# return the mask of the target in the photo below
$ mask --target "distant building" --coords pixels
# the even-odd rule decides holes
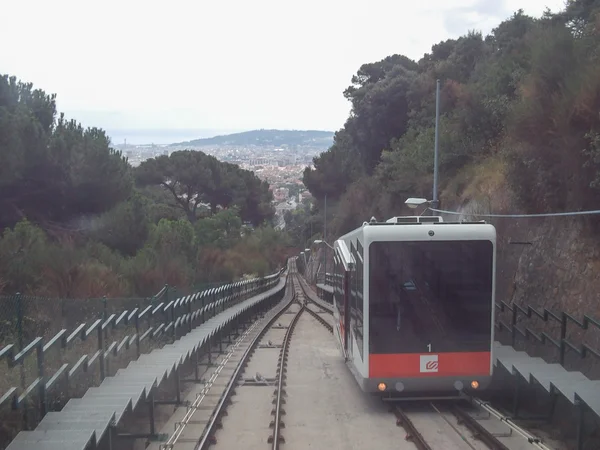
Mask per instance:
[[[275,188],[277,189],[273,189],[273,196],[275,201],[279,203],[280,202],[285,201],[289,196],[289,189],[285,188]]]
[[[298,202],[301,203],[302,203],[303,200],[307,198],[313,198],[312,194],[307,190],[303,191],[301,191],[298,195]]]

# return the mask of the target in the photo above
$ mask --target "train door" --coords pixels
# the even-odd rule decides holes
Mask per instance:
[[[340,345],[342,354],[346,357],[346,347],[344,344],[344,310],[346,290],[345,289],[345,273],[340,254],[336,248],[334,256],[334,268],[333,287],[334,291],[333,300],[333,318],[334,316],[336,334]]]
[[[336,327],[339,331],[339,336],[340,342],[344,356],[348,359],[349,345],[351,337],[350,331],[351,329],[351,306],[350,304],[352,296],[352,277],[355,276],[354,271],[354,260],[347,247],[345,242],[338,240],[335,244],[335,256],[334,260],[335,266],[335,285],[334,289],[335,297],[334,317],[336,321]]]

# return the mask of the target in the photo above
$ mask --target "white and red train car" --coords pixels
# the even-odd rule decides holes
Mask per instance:
[[[484,389],[490,384],[493,369],[494,313],[496,257],[496,229],[486,222],[444,222],[441,217],[395,217],[383,223],[372,220],[335,241],[334,270],[333,274],[335,331],[343,356],[363,391],[400,397],[425,396],[452,396],[464,392]]]

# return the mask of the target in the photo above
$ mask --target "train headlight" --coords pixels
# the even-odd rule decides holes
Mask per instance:
[[[384,391],[385,391],[387,387],[385,383],[379,383],[377,387],[378,387],[378,390],[383,392]]]
[[[471,382],[471,386],[473,389],[477,389],[479,386],[479,385],[478,381],[474,380]]]

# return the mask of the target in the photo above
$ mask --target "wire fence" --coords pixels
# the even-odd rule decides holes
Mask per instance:
[[[153,297],[145,298],[93,298],[83,299],[49,298],[23,295],[19,293],[7,296],[0,296],[0,434],[0,448],[4,448],[22,427],[37,420],[34,396],[27,395],[26,386],[33,387],[42,367],[44,372],[51,375],[67,364],[71,367],[80,361],[82,354],[91,354],[98,350],[96,341],[91,337],[80,342],[67,345],[54,345],[44,351],[40,358],[40,353],[28,348],[37,341],[44,344],[50,342],[64,330],[75,330],[83,324],[91,324],[100,319],[106,320],[112,314],[117,314],[121,311],[139,309],[163,302],[168,299],[173,300],[177,294],[174,288],[166,286]],[[69,390],[62,389],[51,401],[49,407],[60,408],[72,395],[82,395],[90,384],[95,382],[97,377],[93,376],[88,380],[74,376]],[[123,328],[111,332],[112,339],[121,339],[128,333],[132,333],[131,329]],[[7,404],[22,398],[21,407],[6,409]],[[24,353],[18,364],[10,364],[11,355],[17,356]],[[150,345],[162,345],[165,336],[158,336]],[[112,363],[120,365],[128,358],[118,358]],[[49,382],[50,379],[40,382],[33,391]]]
[[[90,298],[84,299],[50,298],[23,295],[19,293],[8,296],[0,296],[0,347],[13,342],[21,348],[37,336],[46,337],[53,336],[62,329],[71,329],[81,323],[85,322],[125,310],[131,310],[137,307],[140,308],[163,300],[174,299],[177,294],[176,289],[167,285],[154,296],[145,298]]]
[[[41,420],[47,411],[59,411],[70,398],[82,396],[89,387],[97,385],[107,376],[113,376],[119,368],[125,367],[132,359],[175,340],[195,326],[246,298],[268,290],[278,284],[283,269],[265,277],[250,279],[210,288],[183,296],[172,287],[166,286],[151,298],[125,298],[55,299],[20,295],[0,296],[0,359],[2,374],[0,378],[0,450],[23,429],[29,429]]]

